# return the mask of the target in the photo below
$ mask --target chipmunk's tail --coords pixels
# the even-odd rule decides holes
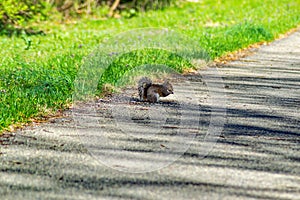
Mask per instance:
[[[138,82],[138,89],[140,100],[146,100],[147,98],[147,92],[148,88],[152,85],[152,82],[150,78],[146,77],[142,77]]]

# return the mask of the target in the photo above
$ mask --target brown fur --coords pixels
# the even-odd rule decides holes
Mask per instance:
[[[154,103],[159,101],[159,97],[165,97],[171,94],[173,94],[173,88],[169,81],[166,81],[162,84],[152,84],[152,82],[149,78],[145,77],[144,77],[140,79],[138,87],[140,99],[146,101],[150,101],[148,102]]]

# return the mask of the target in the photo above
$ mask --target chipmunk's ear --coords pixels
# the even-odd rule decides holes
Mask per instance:
[[[164,80],[164,84],[166,84],[170,83],[169,80],[165,79]]]

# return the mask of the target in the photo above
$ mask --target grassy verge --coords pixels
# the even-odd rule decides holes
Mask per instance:
[[[7,129],[12,125],[17,126],[28,122],[32,119],[47,115],[54,112],[58,109],[62,109],[70,103],[74,86],[73,82],[79,69],[83,62],[83,58],[88,55],[103,41],[121,32],[135,28],[150,27],[168,27],[177,31],[194,41],[209,54],[212,60],[225,54],[247,46],[254,43],[264,41],[270,41],[300,24],[300,0],[290,0],[274,1],[270,0],[262,1],[257,0],[243,1],[234,0],[230,1],[220,1],[204,0],[199,3],[182,3],[180,7],[175,7],[157,11],[152,11],[131,19],[116,19],[104,20],[95,18],[84,19],[63,24],[49,21],[35,26],[43,30],[48,34],[32,36],[23,35],[19,37],[13,37],[1,36],[0,43],[0,132]],[[130,67],[139,64],[133,56],[129,56],[125,60]],[[119,74],[118,70],[113,69],[114,73],[108,73],[104,79],[113,80],[112,76]],[[170,65],[186,67],[179,58]],[[161,56],[159,62],[165,61],[170,57],[166,54]],[[113,64],[120,67],[121,59]],[[146,57],[144,63],[148,62]]]

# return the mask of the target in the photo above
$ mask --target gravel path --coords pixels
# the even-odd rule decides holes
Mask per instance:
[[[217,70],[205,69],[195,75],[178,77],[174,81],[175,95],[155,105],[151,105],[135,101],[136,91],[129,91],[109,100],[99,100],[91,104],[85,104],[66,113],[64,118],[54,119],[48,123],[32,126],[0,138],[0,199],[7,199],[300,199],[300,44],[300,32],[298,31],[286,38],[276,41],[270,45],[263,46],[252,55],[237,61],[231,62]]]

